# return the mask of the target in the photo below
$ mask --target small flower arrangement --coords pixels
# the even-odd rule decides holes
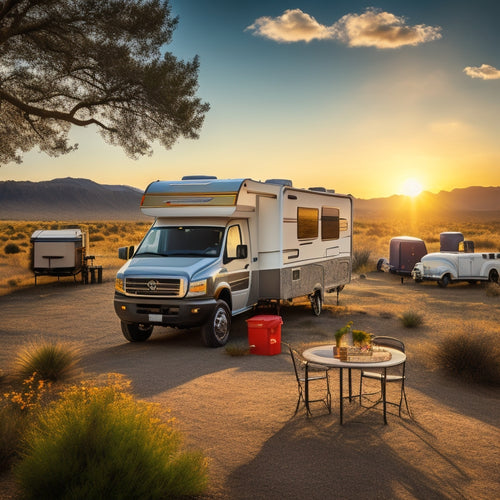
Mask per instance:
[[[371,346],[372,338],[372,334],[362,330],[352,330],[352,334],[353,342],[354,346],[359,347],[360,349],[364,348],[369,347]]]
[[[346,334],[350,333],[353,323],[353,321],[349,321],[344,327],[338,329],[335,333],[336,347],[338,348],[342,345],[343,339],[343,338]]]

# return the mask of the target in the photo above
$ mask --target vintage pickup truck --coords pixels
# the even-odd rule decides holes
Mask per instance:
[[[472,283],[478,281],[489,281],[498,282],[500,270],[500,253],[471,253],[449,252],[438,252],[425,255],[421,259],[414,267],[411,274],[416,283],[428,280],[437,282],[440,287],[446,287],[450,282],[467,281]]]

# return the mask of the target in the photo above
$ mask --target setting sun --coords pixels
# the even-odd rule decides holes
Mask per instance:
[[[417,196],[422,192],[423,188],[422,184],[417,180],[412,178],[408,179],[402,184],[401,189],[402,194],[406,195],[407,196],[413,197]]]

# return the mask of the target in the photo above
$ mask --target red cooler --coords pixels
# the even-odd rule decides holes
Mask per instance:
[[[275,355],[281,353],[281,326],[283,322],[281,316],[273,315],[258,315],[247,320],[248,330],[248,340],[251,353],[261,355]]]

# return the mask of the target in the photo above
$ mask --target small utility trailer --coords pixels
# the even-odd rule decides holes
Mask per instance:
[[[88,235],[80,229],[65,229],[61,230],[37,230],[31,235],[32,251],[31,267],[35,277],[35,285],[37,282],[37,277],[42,275],[51,276],[72,276],[76,279],[76,275],[82,273],[82,281],[86,281],[87,268],[86,251],[88,243]]]

